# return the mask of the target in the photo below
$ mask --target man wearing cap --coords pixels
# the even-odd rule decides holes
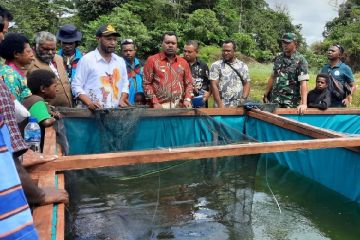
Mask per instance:
[[[117,43],[117,39],[120,35],[111,25],[107,24],[100,27],[96,33],[96,38],[98,43],[98,47],[81,58],[78,64],[76,74],[71,84],[73,95],[81,101],[80,106],[94,110],[100,108],[109,108],[124,107],[129,105],[128,99],[129,87],[129,83],[127,75],[125,60],[114,53]]]
[[[357,86],[354,83],[354,77],[351,68],[341,60],[344,52],[344,48],[340,45],[334,45],[329,47],[327,55],[329,62],[328,64],[325,64],[321,70],[321,73],[325,73],[329,75],[338,81],[343,85],[346,83],[350,86],[351,90],[350,94],[346,96],[337,96],[336,94],[332,94],[331,103],[331,107],[345,107],[351,104],[352,96]]]
[[[148,58],[144,68],[144,74],[143,85],[146,97],[151,103],[153,108],[178,108],[182,107],[191,108],[191,100],[193,93],[193,83],[189,65],[186,60],[176,54],[177,48],[177,35],[173,32],[167,32],[163,34],[162,49],[160,53],[153,55]]]
[[[307,107],[307,82],[309,79],[308,68],[308,64],[306,60],[297,50],[297,36],[293,33],[285,33],[282,37],[281,41],[282,43],[283,52],[276,57],[274,63],[273,72],[268,81],[268,84],[264,96],[264,102],[277,103],[282,108],[293,108],[297,107],[299,114],[303,114]]]
[[[64,66],[65,66],[69,81],[71,82],[74,76],[75,76],[77,64],[80,59],[83,55],[79,48],[77,47],[82,38],[82,33],[78,31],[74,25],[70,24],[66,24],[60,28],[56,35],[57,40],[61,43],[61,48],[58,52],[58,56],[59,55],[63,58]]]
[[[121,55],[124,59],[126,63],[128,78],[130,86],[129,87],[129,95],[128,100],[130,104],[134,105],[135,103],[135,97],[136,93],[140,93],[143,92],[142,82],[143,76],[143,67],[141,63],[138,58],[135,57],[137,49],[135,44],[133,40],[131,39],[126,39],[121,42]]]

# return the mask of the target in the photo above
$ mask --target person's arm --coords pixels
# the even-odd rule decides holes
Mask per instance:
[[[216,80],[210,80],[211,87],[212,95],[213,93],[214,100],[216,103],[219,109],[220,108],[224,108],[224,105],[220,97],[220,94],[218,86],[218,81]]]
[[[160,103],[159,99],[156,97],[155,92],[153,87],[154,63],[151,57],[149,57],[145,63],[143,73],[144,71],[143,80],[143,86],[144,92],[146,99],[150,100],[153,106],[153,108],[162,108],[162,106]]]
[[[86,59],[84,56],[78,63],[76,73],[74,78],[71,83],[71,89],[74,96],[83,102],[83,104],[87,106],[90,110],[94,110],[102,107],[99,103],[95,103],[87,96],[85,91],[83,88],[85,81],[87,77],[87,64]]]
[[[118,106],[121,107],[127,107],[131,105],[128,99],[129,97],[129,81],[127,73],[126,64],[124,60],[122,58],[121,61],[120,72],[121,79],[120,84],[121,84],[119,88],[121,89],[121,94]],[[135,79],[134,79],[135,81],[137,80]]]
[[[190,68],[187,62],[184,68],[184,77],[183,81],[184,89],[184,96],[183,103],[184,107],[189,108],[193,107],[192,106],[191,101],[193,94],[193,81]]]
[[[22,186],[28,202],[30,204],[42,205],[54,203],[68,203],[68,193],[64,190],[52,188],[39,188],[30,177],[24,167],[17,158],[14,157],[14,161],[16,166],[17,171],[19,175]]]
[[[243,82],[243,93],[241,98],[245,100],[249,97],[250,91],[250,82],[246,81],[247,82]]]
[[[304,81],[300,81],[300,92],[301,100],[300,104],[297,109],[297,110],[299,114],[303,114],[307,108],[307,92],[308,94],[307,80],[302,80]]]
[[[349,106],[350,105],[352,100],[352,96],[354,93],[356,89],[356,84],[354,84],[354,77],[352,71],[350,67],[346,65],[346,68],[344,70],[345,77],[345,81],[349,84],[351,88],[351,92],[346,98],[342,100],[342,102],[345,106]]]
[[[269,96],[271,92],[273,85],[274,79],[275,81],[275,77],[273,74],[269,77],[268,81],[265,91],[263,98],[263,102],[265,103],[269,103],[270,101]]]

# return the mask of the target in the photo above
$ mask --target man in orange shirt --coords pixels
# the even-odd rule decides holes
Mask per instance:
[[[160,53],[153,55],[148,58],[144,68],[143,86],[146,98],[149,100],[153,108],[178,108],[180,107],[191,108],[191,100],[193,93],[193,83],[189,65],[186,60],[176,54],[177,48],[177,35],[173,32],[167,32],[163,34],[162,50]]]

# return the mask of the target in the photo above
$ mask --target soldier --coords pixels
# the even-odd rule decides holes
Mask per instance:
[[[263,99],[265,103],[269,102],[278,104],[282,108],[293,108],[297,107],[299,114],[303,114],[307,107],[307,81],[309,80],[308,69],[308,64],[306,60],[297,50],[297,36],[293,33],[285,33],[281,38],[282,43],[283,53],[281,53],[275,58],[273,72],[268,81],[268,84]]]

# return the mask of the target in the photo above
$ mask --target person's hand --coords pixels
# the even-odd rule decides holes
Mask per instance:
[[[99,102],[95,102],[91,101],[91,99],[85,95],[80,95],[79,98],[83,103],[85,105],[91,110],[100,109],[102,108],[101,104]]]
[[[265,103],[269,103],[270,102],[268,98],[268,94],[264,94],[263,99],[264,104]]]
[[[346,98],[342,100],[342,104],[347,107],[350,105],[351,105],[352,96],[351,95]]]
[[[56,155],[46,155],[35,152],[33,150],[29,149],[29,150],[21,156],[23,157],[22,164],[25,167],[35,166],[34,165],[40,164],[58,159],[58,156]]]
[[[67,192],[63,189],[57,189],[53,187],[44,187],[46,188],[42,188],[44,195],[43,201],[38,204],[43,205],[44,205],[56,203],[63,203],[67,204],[69,201],[69,197]]]
[[[220,105],[219,103],[218,108],[225,108],[223,101],[220,101]]]
[[[204,91],[203,97],[203,101],[206,102],[210,96],[210,93],[208,91]]]
[[[184,108],[192,108],[192,105],[190,101],[186,100],[184,100],[183,103]]]
[[[153,108],[158,109],[162,109],[163,108],[161,104],[159,103],[154,103],[153,106]]]
[[[62,117],[60,113],[61,112],[55,111],[51,111],[51,116],[58,120]]]
[[[307,109],[307,105],[306,104],[302,104],[298,106],[297,109],[297,113],[301,115],[303,115],[306,109]]]
[[[123,99],[120,99],[119,103],[119,107],[126,107],[130,106],[130,102],[129,104],[126,100]]]

